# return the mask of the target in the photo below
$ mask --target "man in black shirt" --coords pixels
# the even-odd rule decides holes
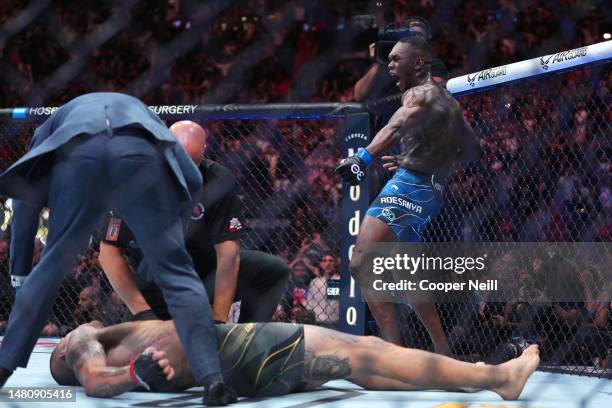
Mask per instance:
[[[269,321],[279,302],[288,277],[289,267],[278,257],[258,251],[240,249],[240,238],[245,232],[245,224],[242,215],[242,205],[236,193],[235,181],[228,169],[214,161],[202,158],[206,148],[206,131],[196,123],[189,121],[182,121],[174,124],[170,129],[197,165],[202,175],[205,187],[193,211],[186,235],[186,248],[213,304],[213,317],[215,321],[226,322],[233,301],[241,301],[239,322]],[[147,276],[146,259],[144,260],[129,228],[117,216],[110,214],[103,225],[100,249],[100,262],[111,283],[136,319],[159,318],[170,319],[162,293]],[[129,265],[138,270],[136,274],[131,273]]]

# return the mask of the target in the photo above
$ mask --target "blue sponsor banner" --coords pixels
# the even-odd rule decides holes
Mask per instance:
[[[363,183],[358,186],[353,186],[343,183],[342,192],[341,219],[341,270],[340,293],[340,329],[344,332],[361,335],[365,334],[365,305],[361,300],[361,295],[358,287],[350,275],[349,269],[350,257],[354,247],[361,222],[369,205],[370,190],[371,186],[370,173]],[[345,116],[341,155],[345,157],[354,155],[358,148],[367,146],[370,139],[370,120],[368,112]]]
[[[27,113],[29,108],[25,107],[17,107],[12,109],[12,118],[17,119],[24,119],[27,117]]]

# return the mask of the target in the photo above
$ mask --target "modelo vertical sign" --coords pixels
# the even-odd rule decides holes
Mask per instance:
[[[370,189],[371,185],[369,173],[364,182],[357,186],[352,186],[343,182],[341,214],[341,267],[340,300],[340,329],[344,332],[362,335],[365,331],[365,306],[361,301],[360,292],[349,272],[349,264],[361,223],[369,204]],[[370,123],[369,114],[364,113],[349,115],[345,117],[341,153],[343,157],[353,156],[358,148],[367,146],[370,138]]]

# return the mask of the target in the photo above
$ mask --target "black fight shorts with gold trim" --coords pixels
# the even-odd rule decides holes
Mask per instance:
[[[236,391],[241,396],[269,396],[282,395],[301,390],[303,386],[302,382],[304,370],[304,330],[302,325],[287,323],[247,323],[245,324],[221,324],[216,326],[216,330],[220,361],[224,378]]]

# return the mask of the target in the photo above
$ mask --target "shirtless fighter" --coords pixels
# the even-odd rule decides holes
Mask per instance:
[[[389,54],[389,73],[403,93],[401,106],[366,148],[360,148],[354,156],[345,159],[335,170],[345,182],[356,185],[365,179],[367,169],[373,159],[399,139],[401,146],[401,154],[394,156],[383,156],[384,167],[396,171],[369,208],[361,225],[349,268],[358,285],[364,286],[359,272],[364,270],[363,252],[370,244],[378,242],[421,242],[425,227],[438,214],[441,204],[442,183],[455,163],[471,161],[479,156],[480,146],[464,116],[461,107],[448,92],[432,80],[430,70],[432,57],[431,50],[426,40],[418,37],[406,37],[398,41]],[[413,302],[412,306],[428,331],[437,354],[451,355],[434,302]],[[386,340],[398,345],[402,344],[393,303],[368,302],[369,307],[379,326],[382,337]]]
[[[370,390],[469,389],[488,389],[509,400],[518,398],[527,380],[539,364],[539,351],[536,344],[526,349],[521,356],[500,365],[472,364],[424,351],[399,347],[375,337],[355,336],[316,326],[280,323],[216,324],[216,332],[223,375],[227,383],[242,396],[271,396],[315,388],[330,380],[345,379]],[[172,321],[155,321],[151,320],[124,323],[104,328],[99,321],[79,326],[63,338],[51,355],[50,366],[53,377],[60,385],[83,385],[87,396],[111,397],[140,387],[154,391],[181,391],[197,385]]]

